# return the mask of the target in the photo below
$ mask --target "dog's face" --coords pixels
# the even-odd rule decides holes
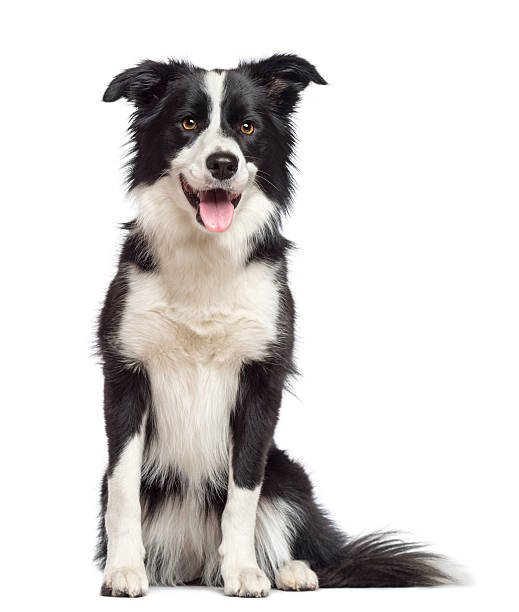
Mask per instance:
[[[131,127],[134,146],[130,169],[130,186],[150,185],[167,176],[182,195],[182,205],[188,208],[202,231],[223,232],[230,227],[236,209],[246,207],[249,195],[258,187],[281,212],[287,209],[290,195],[289,159],[294,141],[290,119],[301,92],[310,82],[325,83],[314,67],[305,60],[292,55],[276,55],[266,60],[243,64],[235,69],[206,71],[183,62],[172,61],[165,63],[146,61],[117,75],[104,94],[104,101],[114,101],[124,96],[135,104],[136,108]]]

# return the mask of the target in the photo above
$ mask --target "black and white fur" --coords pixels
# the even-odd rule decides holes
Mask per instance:
[[[105,415],[109,449],[108,467],[102,488],[102,517],[97,558],[104,569],[102,594],[133,597],[146,594],[149,584],[166,585],[194,582],[223,586],[226,595],[265,597],[273,583],[278,589],[301,590],[332,586],[352,587],[437,585],[449,579],[436,565],[437,557],[390,534],[375,534],[354,540],[341,533],[314,502],[311,485],[303,468],[275,446],[273,436],[285,384],[293,369],[294,306],[287,282],[286,254],[291,245],[280,233],[281,218],[291,203],[290,157],[294,141],[291,117],[302,90],[310,83],[326,84],[313,65],[295,55],[276,55],[268,59],[240,65],[237,69],[206,71],[183,62],[144,62],[117,75],[103,95],[106,102],[124,97],[136,105],[130,129],[134,151],[129,166],[129,186],[138,206],[137,220],[127,225],[118,271],[110,286],[100,318],[99,341],[105,376]],[[196,193],[218,188],[239,196],[231,226],[223,233],[211,233],[200,219]],[[238,162],[231,177],[213,176],[206,161],[214,153],[231,154]],[[245,135],[239,127],[245,122],[254,124],[254,133]],[[187,117],[196,121],[196,129],[186,130],[182,122]]]

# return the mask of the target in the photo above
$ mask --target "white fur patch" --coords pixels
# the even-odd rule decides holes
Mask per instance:
[[[141,466],[143,447],[143,434],[138,432],[125,446],[111,476],[108,479],[108,501],[105,516],[108,549],[104,577],[104,583],[115,591],[126,592],[131,596],[145,593],[148,586],[143,562],[144,554],[141,531],[141,511],[140,500]]]
[[[267,596],[270,590],[270,581],[262,570],[256,567],[247,567],[243,568],[237,567],[227,573],[224,583],[224,594],[228,596],[247,597],[251,597],[258,598]]]
[[[260,499],[257,512],[255,539],[256,551],[259,565],[272,579],[276,569],[291,561],[291,544],[295,536],[297,520],[296,509],[292,507],[282,499]]]
[[[149,583],[144,566],[142,565],[134,567],[121,567],[105,572],[103,587],[105,589],[110,589],[111,594],[115,596],[120,596],[139,597],[144,595],[148,592]]]
[[[238,487],[234,482],[231,467],[230,469],[227,502],[222,517],[222,541],[219,551],[222,558],[221,565],[221,572],[224,583],[224,591],[225,595],[262,597],[266,595],[270,589],[270,583],[264,572],[259,568],[256,557],[255,544],[255,534],[257,510],[261,487],[259,484],[254,490]]]
[[[219,583],[220,565],[218,549],[221,539],[221,533],[219,519],[215,512],[206,512],[195,492],[189,490],[182,500],[178,497],[168,497],[159,511],[148,517],[144,506],[143,537],[147,555],[147,568],[150,584],[172,585],[184,583],[199,578],[206,584],[213,585]]]
[[[138,187],[132,191],[139,211],[138,223],[153,245],[162,264],[167,266],[172,258],[176,260],[174,264],[178,269],[180,262],[187,267],[187,273],[192,274],[201,263],[212,268],[226,268],[228,263],[243,265],[249,255],[250,247],[250,238],[255,234],[266,230],[275,218],[275,206],[255,184],[250,184],[242,193],[241,199],[235,211],[231,226],[227,231],[219,233],[209,232],[196,221],[196,212],[186,199],[177,174],[171,173],[158,180],[152,185]]]
[[[255,538],[256,516],[261,486],[259,485],[253,490],[239,487],[235,484],[231,473],[229,479],[227,502],[222,517],[222,541],[219,551],[222,557],[222,571],[225,580],[224,570],[257,567],[255,547]]]
[[[278,297],[275,281],[275,269],[262,263],[253,263],[246,267],[219,267],[210,262],[198,261],[198,265],[185,263],[183,251],[179,262],[174,258],[161,267],[161,273],[146,273],[134,268],[128,270],[129,291],[119,333],[121,348],[127,359],[144,363],[150,380],[153,400],[152,411],[156,433],[144,455],[144,473],[160,479],[171,470],[188,479],[191,486],[196,487],[208,479],[225,487],[226,482],[218,482],[219,477],[226,476],[228,460],[229,418],[235,401],[241,365],[246,360],[261,359],[271,342],[275,341]]]

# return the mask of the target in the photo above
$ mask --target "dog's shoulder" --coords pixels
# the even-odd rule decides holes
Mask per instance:
[[[103,354],[110,352],[114,347],[124,310],[129,289],[128,275],[130,270],[134,268],[147,272],[151,272],[157,269],[157,262],[153,255],[150,244],[144,233],[139,229],[135,220],[123,224],[125,235],[120,253],[117,272],[109,285],[99,317],[97,331],[97,342],[99,350]]]

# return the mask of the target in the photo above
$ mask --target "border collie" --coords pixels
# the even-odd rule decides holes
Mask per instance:
[[[320,587],[369,587],[432,586],[450,581],[437,564],[439,557],[386,532],[354,539],[342,534],[316,503],[304,469],[276,446],[273,437],[286,380],[293,372],[294,307],[287,280],[287,252],[292,244],[281,235],[281,220],[291,207],[291,155],[295,139],[291,118],[302,91],[309,83],[326,84],[313,65],[297,56],[280,54],[261,61],[240,64],[236,69],[207,71],[182,61],[145,61],[113,78],[103,97],[107,103],[124,97],[136,106],[129,128],[133,145],[128,180],[138,206],[137,218],[125,226],[126,236],[117,270],[100,316],[98,339],[105,377],[104,406],[109,458],[101,494],[102,511],[97,559],[104,572],[102,595],[139,597],[146,593],[149,585],[201,584],[222,585],[226,596],[266,597],[272,584],[283,590],[314,590]]]

